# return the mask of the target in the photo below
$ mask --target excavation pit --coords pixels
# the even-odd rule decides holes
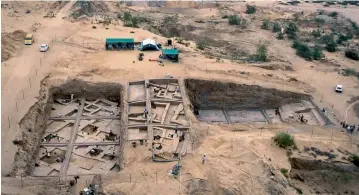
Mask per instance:
[[[122,86],[118,84],[108,83],[91,83],[78,80],[71,80],[64,84],[50,88],[43,85],[41,87],[40,101],[35,104],[20,122],[20,126],[23,132],[24,145],[23,145],[15,158],[14,174],[22,174],[42,176],[54,175],[92,174],[99,174],[108,172],[113,167],[115,163],[122,164],[122,144],[124,137],[124,133],[121,124],[121,112]],[[96,155],[89,153],[92,148],[97,148],[100,153]],[[20,159],[34,159],[34,161],[25,163]],[[103,155],[111,155],[111,158],[102,158]]]
[[[316,106],[311,100],[310,96],[306,94],[267,88],[255,85],[250,85],[230,83],[226,83],[218,81],[191,79],[185,79],[186,91],[193,108],[193,112],[199,121],[217,124],[253,123],[260,124],[289,122],[304,123],[311,125],[323,126],[331,122],[326,117]]]

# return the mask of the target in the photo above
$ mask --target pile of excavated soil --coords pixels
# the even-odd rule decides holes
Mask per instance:
[[[359,180],[359,168],[351,164],[338,163],[321,161],[322,160],[310,160],[298,158],[289,158],[292,168],[290,173],[290,177],[295,180],[293,180],[296,187],[302,190],[304,195],[305,194],[359,194],[358,182]]]
[[[186,79],[185,82],[187,94],[193,106],[199,108],[216,108],[220,109],[224,107],[236,109],[266,109],[279,107],[284,104],[295,103],[299,102],[302,100],[307,100],[311,97],[309,95],[274,89],[266,88],[256,85],[250,85],[230,83],[225,83],[218,81],[191,79]]]
[[[26,35],[27,34],[23,31],[21,30],[17,30],[11,33],[2,33],[1,36],[2,37],[1,42],[1,60],[2,62],[7,60],[14,56],[16,52],[20,49],[21,49],[24,44],[24,42],[23,42]]]

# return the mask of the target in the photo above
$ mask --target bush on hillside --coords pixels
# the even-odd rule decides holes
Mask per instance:
[[[331,12],[328,16],[333,17],[337,17],[338,13],[334,11],[335,12]]]
[[[352,158],[352,162],[355,166],[359,167],[359,156],[357,155],[353,155]]]
[[[279,23],[275,22],[273,25],[273,29],[272,30],[273,32],[277,32],[281,31],[281,28]]]
[[[230,25],[240,25],[241,23],[241,18],[237,15],[230,15],[232,16],[228,16],[228,20]]]
[[[313,49],[312,53],[312,57],[314,60],[318,60],[322,59],[324,55],[320,47],[319,46],[315,46]]]
[[[277,133],[274,138],[274,142],[280,147],[285,148],[291,147],[295,147],[295,145],[294,138],[290,135],[288,133],[280,132],[281,133]]]
[[[280,31],[277,35],[277,39],[282,40],[284,39],[284,34],[281,32]]]
[[[337,50],[336,46],[337,48],[337,44],[333,41],[335,40],[330,40],[332,41],[327,42],[326,46],[326,50],[329,52],[335,52]]]
[[[257,52],[256,57],[257,55],[257,61],[261,61],[263,62],[268,61],[267,52],[267,46],[263,43],[262,43],[258,45],[257,48]]]
[[[291,39],[296,39],[297,37],[298,28],[296,24],[292,22],[290,23],[289,23],[286,29],[286,33],[288,34],[288,38]]]
[[[314,30],[313,30],[311,34],[315,37],[320,37],[321,35],[321,31],[318,29]]]
[[[262,29],[268,30],[269,28],[269,21],[267,20],[263,20],[261,28]]]
[[[247,3],[246,8],[247,6],[246,13],[249,14],[254,14],[256,11],[256,7],[253,5],[248,5]]]
[[[359,73],[357,72],[356,71],[354,68],[347,68],[343,70],[343,75],[346,76],[359,76]]]
[[[336,41],[337,44],[342,44],[342,43],[347,41],[353,38],[353,35],[349,33],[348,34],[344,34],[340,33],[338,36],[337,40]]]
[[[356,50],[352,48],[351,49],[347,49],[345,52],[345,56],[348,58],[352,59],[353,60],[359,61],[359,50]]]

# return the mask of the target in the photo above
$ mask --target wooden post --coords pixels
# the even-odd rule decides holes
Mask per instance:
[[[21,187],[23,187],[23,179],[21,174],[20,179],[21,177]]]
[[[156,185],[157,183],[157,171],[156,173]]]
[[[8,120],[9,130],[11,128],[10,123],[10,117],[8,115]]]
[[[24,95],[24,91],[22,89],[23,100],[25,100]]]
[[[31,88],[31,81],[29,76],[29,84]]]
[[[16,100],[16,109],[18,113],[18,105]]]

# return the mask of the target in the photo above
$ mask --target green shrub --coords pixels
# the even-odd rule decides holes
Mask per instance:
[[[264,44],[262,43],[257,46],[257,51],[256,55],[257,57],[257,61],[261,61],[263,62],[268,61],[267,52],[267,46]]]
[[[282,174],[286,177],[288,177],[288,169],[282,168],[280,170]]]
[[[328,16],[333,17],[337,17],[338,13],[334,11],[335,12],[331,12]]]
[[[228,17],[229,24],[232,25],[240,25],[241,23],[241,18],[237,15],[232,15]]]
[[[273,32],[277,32],[281,31],[281,28],[279,23],[275,22],[273,25],[273,29],[272,30]]]
[[[334,39],[333,34],[327,35],[329,34],[326,34],[321,37],[321,41],[323,44],[327,44],[329,42],[333,42]]]
[[[359,156],[357,155],[353,155],[352,158],[352,162],[354,165],[359,167]]]
[[[125,23],[128,22],[130,22],[132,17],[131,13],[129,12],[124,12],[124,14],[123,19]]]
[[[324,19],[320,18],[315,18],[315,21],[320,24],[321,24],[325,23]]]
[[[316,37],[320,37],[321,36],[321,32],[318,28],[317,30],[313,30],[312,33],[313,36]]]
[[[352,34],[349,33],[348,35],[344,34],[340,33],[342,34],[339,34],[337,39],[336,42],[338,44],[342,44],[342,43],[347,41],[353,37]]]
[[[312,53],[312,57],[314,60],[318,60],[322,59],[322,58],[324,55],[322,52],[321,48],[319,46],[315,46],[313,49]]]
[[[256,11],[256,7],[253,5],[248,5],[247,3],[246,8],[247,8],[246,11],[247,14],[254,14]]]
[[[345,55],[348,59],[349,58],[353,60],[359,61],[359,51],[354,49],[348,49],[345,51]]]
[[[346,76],[359,76],[359,75],[358,71],[357,73],[355,69],[351,68],[347,68],[343,70],[343,75]]]
[[[327,42],[326,47],[327,51],[330,52],[334,52],[338,49],[336,49],[337,45],[332,39],[331,41]]]
[[[294,147],[295,145],[294,138],[290,135],[288,133],[280,132],[281,133],[277,133],[274,138],[274,142],[279,146],[283,148],[292,147],[292,146]]]
[[[269,21],[267,20],[263,20],[261,28],[262,29],[268,30],[269,28]]]
[[[288,38],[291,39],[296,39],[297,37],[298,28],[296,24],[292,22],[291,22],[286,29],[286,33],[288,34]]]
[[[138,22],[139,24],[138,20],[139,21],[137,17],[132,17],[131,20],[132,27],[134,27],[138,28]]]
[[[280,31],[277,35],[277,39],[282,40],[284,39],[284,34],[281,32]]]

